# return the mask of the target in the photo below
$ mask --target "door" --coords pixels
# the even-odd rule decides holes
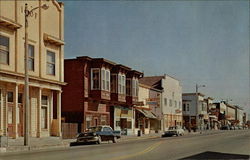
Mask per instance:
[[[7,121],[8,127],[7,129],[9,138],[10,137],[14,137],[14,119],[13,121],[14,115],[13,113],[14,109],[14,93],[12,92],[7,92]]]
[[[17,119],[18,131],[18,135],[19,137],[23,137],[24,135],[24,127],[23,129],[24,125],[24,117],[23,113],[24,115],[23,108],[23,95],[22,93],[18,93],[18,102],[17,115]]]

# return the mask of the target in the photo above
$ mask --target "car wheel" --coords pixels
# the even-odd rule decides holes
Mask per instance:
[[[114,136],[112,141],[114,142],[112,143],[117,143],[117,138],[118,137]]]
[[[97,144],[101,144],[102,141],[100,136],[98,136]]]

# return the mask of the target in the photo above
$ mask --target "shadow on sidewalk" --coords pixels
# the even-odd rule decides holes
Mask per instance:
[[[249,155],[232,154],[225,153],[215,152],[208,151],[206,152],[201,153],[194,155],[193,155],[189,157],[182,158],[181,160],[186,160],[191,159],[189,160],[193,159],[191,160],[196,159],[249,159],[250,157]]]

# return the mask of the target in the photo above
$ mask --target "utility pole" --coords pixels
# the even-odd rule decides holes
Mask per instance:
[[[25,111],[25,121],[24,128],[25,126],[24,133],[24,144],[25,146],[29,146],[30,142],[29,141],[29,109],[29,83],[28,66],[28,30],[27,32],[28,26],[28,17],[29,15],[28,6],[26,2],[25,7],[25,39]]]
[[[42,5],[43,6],[36,7],[30,10],[28,10],[28,5],[26,2],[25,7],[24,13],[25,15],[25,50],[24,48],[25,54],[25,89],[25,110],[24,114],[25,119],[24,128],[24,144],[25,146],[29,146],[30,144],[29,134],[30,128],[29,124],[30,114],[30,110],[29,104],[30,106],[29,99],[29,82],[28,65],[28,17],[33,15],[33,11],[39,8],[45,9],[45,10],[49,8],[46,4]]]

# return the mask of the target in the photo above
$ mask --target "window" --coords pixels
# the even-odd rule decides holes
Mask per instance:
[[[122,89],[121,80],[121,75],[119,73],[118,78],[118,93],[121,94],[121,87]]]
[[[9,38],[4,36],[0,35],[0,63],[5,64],[9,64]]]
[[[138,79],[133,79],[132,82],[132,96],[138,97]]]
[[[48,119],[48,114],[47,116],[48,110],[48,96],[42,96],[42,101],[41,116],[41,128],[43,129],[47,129],[48,127],[48,121],[47,123]]]
[[[110,91],[110,71],[105,69],[102,69],[101,72],[102,86],[102,90]]]
[[[177,101],[175,101],[175,109],[177,106]]]
[[[22,93],[18,93],[18,103],[22,103],[23,99],[22,101],[23,95]]]
[[[167,98],[164,98],[164,105],[167,106]]]
[[[13,102],[14,98],[13,100],[13,92],[8,92],[7,95],[7,102]]]
[[[172,99],[170,99],[169,102],[169,106],[172,107]]]
[[[91,87],[93,90],[98,89],[100,89],[100,73],[99,69],[91,69],[91,75],[92,81],[91,86],[93,87]]]
[[[183,104],[183,111],[186,111],[186,104]]]
[[[50,51],[47,51],[47,74],[51,75],[55,75],[55,53]]]
[[[118,77],[118,93],[121,94],[126,94],[126,78],[124,74],[122,75],[123,74],[119,74]]]
[[[110,73],[107,69],[106,72],[106,90],[110,91]]]
[[[28,47],[28,69],[32,71],[34,71],[34,46],[29,44]]]
[[[126,79],[126,93],[129,97],[130,96],[132,95],[131,90],[132,86],[131,85],[131,79]]]
[[[187,108],[186,108],[188,112],[189,110],[189,104],[187,104]]]

